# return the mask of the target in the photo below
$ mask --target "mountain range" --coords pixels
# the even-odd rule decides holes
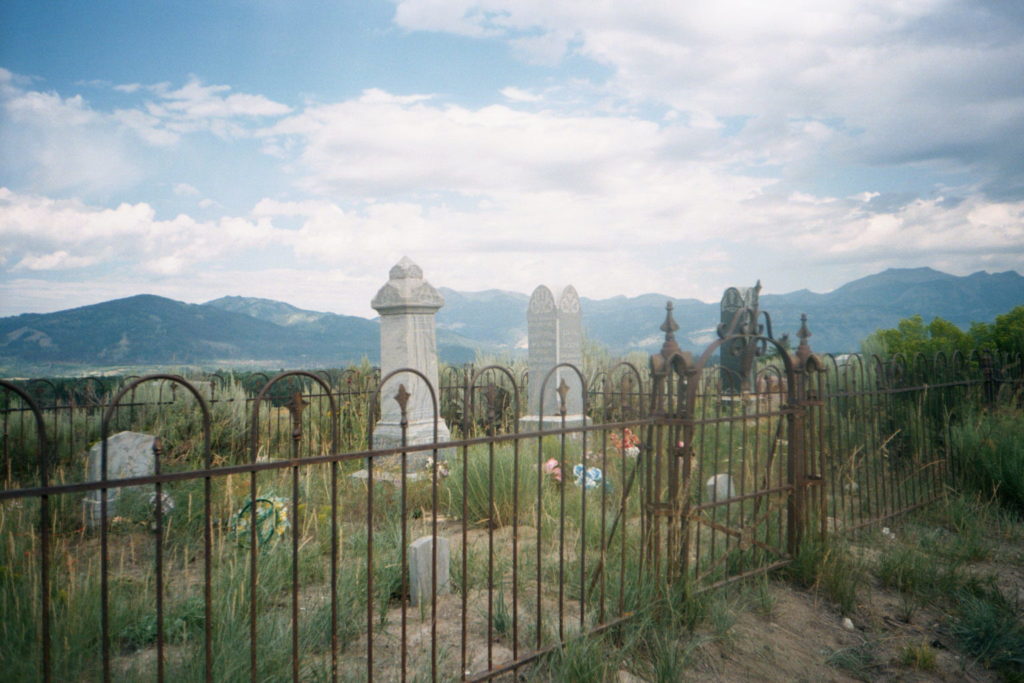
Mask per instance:
[[[229,295],[203,304],[190,304],[152,295],[144,294],[46,314],[24,314],[0,319],[0,370],[5,374],[66,374],[87,369],[188,365],[211,367],[334,367],[366,359],[375,364],[379,356],[379,325],[376,320],[301,309],[281,301]],[[927,320],[940,316],[966,329],[972,322],[986,322],[1024,302],[1024,277],[1014,271],[958,277],[927,268],[891,269],[849,283],[824,295],[804,290],[783,294],[761,294],[760,306],[771,315],[775,337],[796,333],[802,313],[808,313],[812,348],[819,352],[849,352],[858,350],[862,340],[876,329],[894,327],[900,319],[919,313]],[[679,328],[676,336],[682,348],[698,351],[713,340],[720,315],[720,304],[653,294],[632,297],[621,296],[600,300],[581,298],[585,336],[616,355],[633,351],[654,352],[660,347],[666,302],[672,300]],[[528,295],[497,290],[470,293],[440,288],[447,304],[436,314],[440,359],[453,364],[473,361],[479,353],[505,355],[525,354]]]

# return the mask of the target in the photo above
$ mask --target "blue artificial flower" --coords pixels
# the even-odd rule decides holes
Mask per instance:
[[[576,486],[582,486],[587,490],[595,488],[601,483],[603,476],[601,469],[594,467],[588,468],[584,471],[583,464],[578,464],[574,466],[573,472],[575,479]]]

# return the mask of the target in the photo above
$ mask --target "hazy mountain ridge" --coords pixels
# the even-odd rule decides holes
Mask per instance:
[[[202,304],[190,304],[145,294],[47,314],[25,314],[0,319],[0,364],[9,368],[36,367],[198,364],[227,366],[253,363],[276,367],[326,367],[379,358],[379,324],[376,320],[301,309],[281,301],[237,296],[224,297]],[[901,319],[918,313],[927,320],[940,316],[966,329],[972,322],[986,322],[1024,302],[1024,277],[1015,272],[977,273],[961,278],[927,268],[893,269],[857,280],[824,294],[801,290],[786,294],[761,294],[761,308],[770,313],[776,337],[797,331],[801,313],[808,313],[812,348],[820,352],[854,352],[867,335],[880,328],[893,327]],[[660,347],[666,302],[672,299],[680,346],[697,351],[714,339],[720,304],[647,293],[636,297],[619,296],[601,300],[581,298],[585,335],[616,354],[638,350],[652,353]],[[446,304],[437,314],[439,352],[445,362],[470,362],[478,352],[505,354],[525,353],[527,294],[497,290],[466,293],[441,287]]]

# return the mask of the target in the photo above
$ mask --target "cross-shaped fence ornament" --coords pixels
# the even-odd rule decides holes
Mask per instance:
[[[292,433],[293,440],[298,441],[302,439],[302,414],[306,407],[310,404],[303,399],[301,392],[295,392],[291,398],[285,405],[291,415],[293,428]]]
[[[483,393],[487,407],[488,423],[494,423],[496,416],[497,394],[497,388],[494,382],[490,382],[484,389]]]
[[[399,405],[401,413],[401,418],[404,423],[407,419],[407,405],[411,395],[406,388],[404,384],[400,384],[394,398]]]
[[[564,378],[560,378],[560,383],[556,390],[559,396],[560,406],[560,414],[564,416],[567,412],[566,403],[566,399],[570,389]]]

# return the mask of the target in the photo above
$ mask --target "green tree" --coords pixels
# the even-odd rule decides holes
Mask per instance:
[[[878,330],[862,342],[862,352],[886,355],[901,354],[909,359],[920,353],[930,357],[941,351],[949,355],[958,350],[965,355],[975,346],[974,338],[949,321],[936,317],[927,326],[920,314],[899,321],[896,328]]]
[[[1004,353],[1024,353],[1024,306],[1018,306],[1007,313],[996,317],[991,333],[992,343],[997,350]]]

